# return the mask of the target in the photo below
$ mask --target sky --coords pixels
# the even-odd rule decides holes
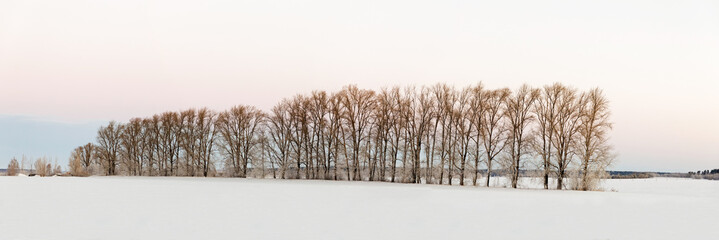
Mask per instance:
[[[381,0],[273,1],[81,0],[0,0],[0,166],[6,166],[12,156],[53,157],[65,165],[72,148],[94,140],[96,128],[110,120],[125,121],[132,117],[142,117],[165,111],[201,107],[223,110],[238,104],[250,104],[268,110],[283,98],[318,89],[334,91],[349,84],[371,89],[397,85],[429,85],[442,82],[461,87],[481,82],[490,88],[519,87],[523,82],[538,87],[559,81],[583,90],[601,87],[611,102],[613,129],[611,140],[618,154],[613,170],[672,171],[686,172],[719,167],[719,3],[715,1],[410,1]]]

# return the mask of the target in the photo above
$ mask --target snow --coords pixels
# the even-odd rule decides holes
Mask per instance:
[[[719,181],[665,178],[618,180],[609,180],[604,183],[605,192],[591,192],[451,186],[421,185],[367,182],[348,182],[297,180],[204,178],[118,177],[95,177],[83,178],[61,177],[50,178],[0,177],[0,239],[416,239],[689,239],[694,238],[711,239],[719,234],[716,220],[719,215]],[[529,179],[522,183],[529,187],[542,187],[540,182]]]

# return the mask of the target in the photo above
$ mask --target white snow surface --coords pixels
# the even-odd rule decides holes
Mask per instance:
[[[719,181],[667,178],[608,180],[604,183],[605,192],[589,192],[528,189],[510,189],[499,187],[445,186],[366,182],[347,182],[312,180],[141,177],[94,177],[84,178],[62,177],[0,177],[0,239],[256,239],[545,239],[715,239],[719,234]],[[537,181],[525,180],[523,186],[532,188],[541,187]]]

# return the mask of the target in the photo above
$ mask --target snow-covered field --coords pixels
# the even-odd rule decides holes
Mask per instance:
[[[608,180],[604,185],[607,192],[589,192],[400,184],[382,183],[257,179],[108,177],[73,178],[66,177],[0,177],[0,239],[267,239],[554,239],[715,239],[719,234],[719,181],[663,178],[632,180]]]

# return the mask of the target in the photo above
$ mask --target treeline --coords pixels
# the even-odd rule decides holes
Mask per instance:
[[[713,169],[711,170],[706,170],[694,172],[688,172],[691,174],[702,175],[706,175],[719,174],[719,169]]]
[[[37,158],[34,162],[30,162],[26,156],[22,156],[21,161],[14,157],[10,161],[6,170],[6,176],[15,176],[19,174],[25,174],[43,176],[48,176],[59,175],[63,174],[62,168],[55,159],[54,164],[46,157]]]
[[[694,172],[689,172],[689,176],[693,178],[705,179],[714,180],[719,180],[719,169],[714,169],[710,170],[706,170]]]
[[[582,91],[557,83],[539,88],[524,85],[513,91],[507,88],[487,89],[481,84],[458,89],[443,83],[428,87],[384,88],[378,91],[363,89],[350,85],[337,92],[316,91],[284,99],[266,113],[252,106],[239,105],[223,112],[216,112],[205,108],[163,113],[146,118],[134,118],[125,123],[112,122],[99,129],[96,142],[77,147],[72,153],[69,166],[72,175],[212,176],[294,178],[417,183],[489,185],[496,168],[507,174],[516,189],[522,170],[531,169],[541,172],[545,188],[550,188],[550,178],[556,178],[556,188],[594,189],[598,178],[614,157],[607,141],[612,125],[609,120],[610,111],[607,99],[599,88]],[[569,186],[566,179],[575,179],[574,184]],[[483,176],[485,183],[478,183]]]
[[[643,172],[623,171],[610,171],[609,174],[611,179],[643,179],[656,177],[659,173],[651,172]]]

